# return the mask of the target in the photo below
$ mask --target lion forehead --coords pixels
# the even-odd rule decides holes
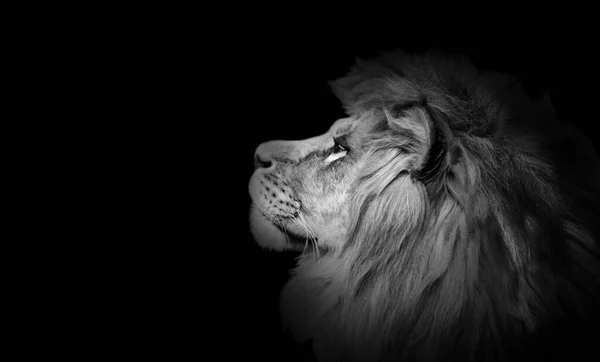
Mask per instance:
[[[270,155],[273,159],[281,159],[294,161],[298,161],[306,157],[312,153],[318,152],[333,146],[334,142],[334,138],[350,133],[357,129],[361,123],[362,119],[355,117],[350,117],[337,120],[329,129],[326,133],[310,138],[302,140],[277,140],[264,143],[259,146],[257,150],[258,154]]]
[[[350,117],[348,118],[338,119],[330,128],[329,133],[335,137],[350,133],[354,131],[358,126],[362,120],[362,119],[355,117]]]

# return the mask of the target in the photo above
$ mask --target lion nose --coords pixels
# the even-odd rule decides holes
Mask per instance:
[[[255,169],[262,168],[266,169],[269,168],[273,168],[277,164],[277,160],[281,158],[284,154],[284,149],[281,141],[271,141],[260,144],[255,151],[254,159]]]
[[[254,156],[254,161],[255,169],[262,168],[268,168],[272,166],[273,162],[263,155],[256,153]]]

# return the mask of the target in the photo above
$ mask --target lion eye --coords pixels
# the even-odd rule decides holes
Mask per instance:
[[[334,138],[334,146],[332,150],[333,153],[339,153],[347,151],[347,147],[343,144],[341,139],[337,138]]]
[[[325,160],[326,163],[330,163],[344,157],[346,154],[348,150],[348,148],[343,139],[338,138],[334,138],[334,146],[333,146],[328,154],[327,158]]]

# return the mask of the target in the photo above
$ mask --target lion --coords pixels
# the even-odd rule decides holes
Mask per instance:
[[[600,162],[589,140],[574,128],[560,121],[547,96],[532,100],[514,76],[477,70],[466,57],[430,52],[414,54],[394,50],[370,60],[359,60],[347,76],[330,83],[348,116],[335,122],[325,134],[301,141],[271,141],[259,145],[254,156],[256,168],[248,186],[252,201],[250,216],[251,233],[260,246],[274,251],[297,250],[299,260],[281,294],[280,310],[284,326],[298,343],[310,342],[317,361],[520,361],[588,358],[586,349],[597,343],[600,299],[599,203],[600,197]]]

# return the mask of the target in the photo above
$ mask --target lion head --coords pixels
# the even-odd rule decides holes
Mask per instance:
[[[325,134],[302,141],[273,141],[259,145],[254,156],[256,168],[249,185],[252,200],[251,231],[260,246],[274,250],[298,250],[301,254],[298,265],[282,293],[281,311],[286,326],[298,341],[311,340],[318,361],[527,360],[541,355],[556,356],[548,344],[569,332],[585,338],[589,332],[578,323],[592,319],[600,296],[599,252],[595,232],[600,181],[597,157],[586,138],[559,122],[548,100],[532,101],[512,77],[478,72],[465,60],[429,54],[412,56],[395,51],[370,62],[359,62],[347,76],[331,84],[350,117],[336,121]],[[567,149],[556,147],[559,138],[577,139]],[[562,173],[578,177],[562,178]]]

